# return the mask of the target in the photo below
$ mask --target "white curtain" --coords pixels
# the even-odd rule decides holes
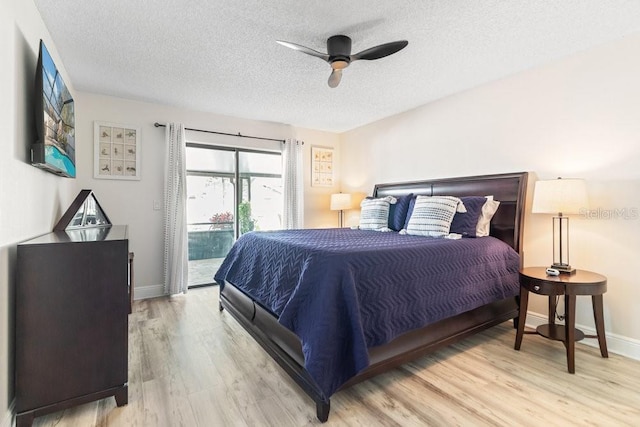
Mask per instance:
[[[185,130],[182,124],[167,123],[165,137],[166,145],[164,198],[165,202],[164,223],[164,291],[168,294],[186,293],[188,281],[188,242],[186,220],[186,169]]]
[[[283,221],[283,228],[288,229],[296,229],[303,228],[304,224],[303,187],[303,163],[302,158],[303,142],[292,139],[287,139],[284,144],[283,151],[284,175],[284,198]]]

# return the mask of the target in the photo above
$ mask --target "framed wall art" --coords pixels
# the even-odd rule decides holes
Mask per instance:
[[[311,185],[314,186],[333,187],[334,183],[334,175],[333,171],[334,167],[334,149],[329,147],[311,146]]]
[[[140,151],[140,131],[139,127],[123,124],[95,121],[94,124],[94,178],[105,179],[128,180],[141,180],[140,167],[141,162]]]

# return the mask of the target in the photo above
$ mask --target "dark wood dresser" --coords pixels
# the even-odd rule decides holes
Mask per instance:
[[[31,426],[34,417],[110,396],[115,396],[117,406],[127,404],[128,360],[128,266],[129,258],[127,226],[115,226],[67,231],[56,231],[19,244],[17,250],[16,318],[16,369],[15,373],[17,426]]]

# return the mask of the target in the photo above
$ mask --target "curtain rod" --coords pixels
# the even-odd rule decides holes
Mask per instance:
[[[207,133],[222,135],[239,137],[243,138],[247,138],[263,140],[275,141],[285,143],[285,140],[281,139],[278,139],[262,137],[243,135],[239,132],[236,134],[221,132],[206,130],[190,128],[185,128],[185,130]],[[155,122],[154,125],[156,127],[166,127],[166,125]]]

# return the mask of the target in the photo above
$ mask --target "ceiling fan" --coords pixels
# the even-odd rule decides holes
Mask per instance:
[[[342,70],[348,66],[351,62],[358,60],[373,60],[383,58],[399,51],[408,45],[408,41],[404,40],[386,43],[367,49],[352,55],[351,50],[352,41],[348,36],[340,35],[334,35],[327,40],[327,53],[322,53],[301,45],[285,41],[277,40],[277,43],[289,48],[323,59],[331,65],[332,71],[328,80],[328,85],[332,88],[337,87],[341,80],[342,74]]]

